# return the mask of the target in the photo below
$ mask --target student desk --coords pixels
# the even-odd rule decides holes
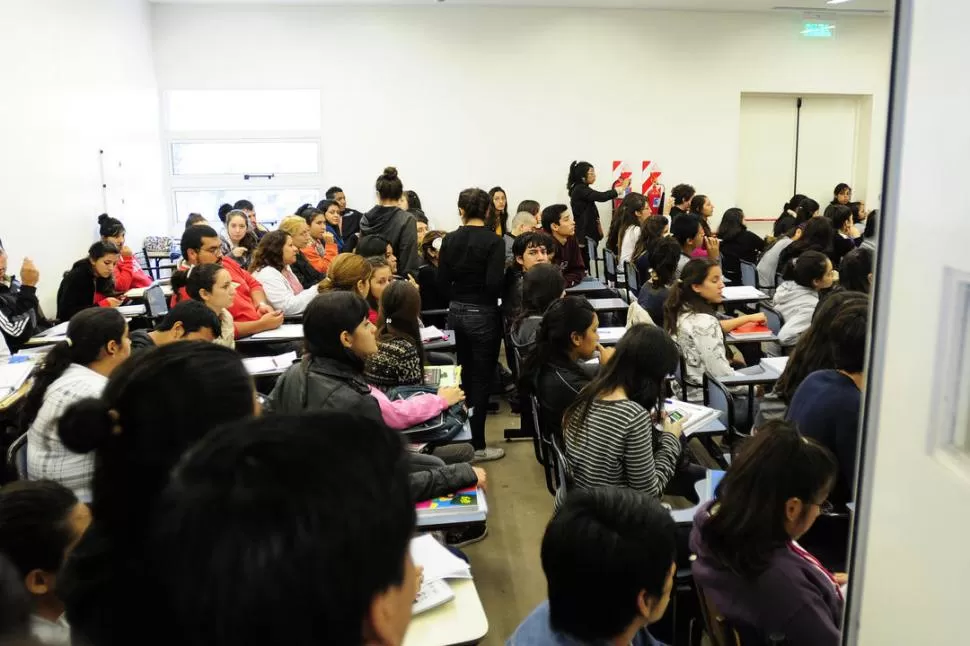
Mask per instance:
[[[63,322],[31,338],[25,344],[26,347],[33,347],[47,345],[51,345],[66,340],[69,322]],[[129,322],[133,319],[144,315],[148,312],[144,305],[130,305],[116,308],[124,317]]]
[[[616,289],[608,286],[598,279],[591,277],[586,277],[579,284],[566,288],[567,295],[580,296],[589,296],[594,294],[598,294],[614,296],[618,293]]]
[[[743,334],[737,335],[732,332],[725,335],[725,343],[736,345],[750,343],[777,343],[779,340],[775,334],[771,333]]]
[[[444,338],[423,343],[423,346],[426,351],[448,352],[456,350],[456,345],[453,331],[449,330],[443,330]]]
[[[723,477],[723,472],[708,470],[705,478],[700,480],[695,483],[695,491],[697,492],[699,501],[698,504],[686,509],[674,510],[670,510],[670,514],[675,523],[680,524],[692,524],[698,508],[713,498],[713,492],[716,487],[717,482]]]
[[[303,328],[302,324],[292,323],[286,323],[274,330],[270,330],[246,337],[243,337],[236,340],[236,344],[249,344],[299,340],[304,338]]]
[[[626,312],[629,307],[629,303],[618,297],[614,297],[612,298],[598,298],[588,299],[593,308],[598,312]]]
[[[616,346],[622,338],[628,328],[622,327],[602,327],[597,330],[600,338],[600,344],[604,346]]]
[[[413,618],[403,641],[403,646],[453,646],[476,643],[485,637],[489,628],[486,615],[473,580],[468,579],[446,581],[456,596],[453,600]]]

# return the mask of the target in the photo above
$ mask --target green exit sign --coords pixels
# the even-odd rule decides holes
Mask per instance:
[[[807,38],[832,38],[834,35],[835,25],[830,23],[820,22],[804,22],[801,34]]]

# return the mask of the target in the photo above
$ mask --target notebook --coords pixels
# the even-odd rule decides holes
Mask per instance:
[[[597,330],[601,344],[606,344],[610,343],[613,344],[618,343],[625,333],[627,329],[624,327],[602,327]]]
[[[773,339],[774,335],[771,329],[766,326],[752,322],[750,322],[740,326],[728,334],[728,340],[735,339],[743,339],[747,340],[758,339]]]
[[[760,365],[764,367],[766,371],[769,371],[781,375],[784,371],[788,363],[789,357],[766,357],[761,360]]]
[[[714,409],[673,399],[669,399],[665,401],[664,410],[672,421],[681,421],[683,425],[683,437],[688,437],[696,431],[706,426],[719,417],[720,412]]]
[[[455,595],[450,586],[444,581],[425,577],[421,587],[417,594],[412,606],[412,617],[440,606],[453,600]]]
[[[37,364],[29,361],[18,360],[14,362],[0,364],[0,401],[19,389],[28,379]]]
[[[446,521],[451,517],[463,515],[487,513],[487,505],[483,491],[474,487],[470,487],[452,494],[417,503],[415,507],[418,519],[429,521]]]
[[[753,286],[742,286],[723,287],[722,297],[724,301],[751,300],[766,300],[768,296]]]
[[[428,326],[421,328],[420,333],[422,343],[427,343],[432,341],[448,339],[447,334],[435,326]]]
[[[250,375],[273,374],[277,374],[284,371],[297,360],[297,355],[295,351],[285,353],[275,356],[271,356],[244,358],[243,362]]]
[[[279,328],[262,332],[249,337],[249,339],[258,340],[291,340],[303,338],[303,324],[282,324]]]

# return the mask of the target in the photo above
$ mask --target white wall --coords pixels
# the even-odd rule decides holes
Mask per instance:
[[[112,209],[112,214],[122,219],[135,243],[165,217],[160,160],[157,92],[152,61],[148,5],[144,0],[25,0],[0,3],[0,23],[6,26],[0,45],[0,85],[3,95],[0,104],[0,180],[4,196],[0,235],[11,257],[10,270],[19,274],[20,262],[26,254],[39,265],[42,303],[48,316],[55,315],[53,299],[62,274],[75,261],[84,256],[96,233],[96,216],[104,210],[98,152],[102,148],[109,159],[122,160],[122,170],[109,172],[114,206],[124,196],[126,205]]]
[[[798,15],[449,7],[360,8],[154,5],[152,22],[157,78],[161,89],[324,87],[324,182],[342,185],[358,209],[372,204],[373,180],[388,162],[398,166],[407,187],[418,191],[433,222],[443,227],[455,224],[455,199],[461,187],[503,185],[514,205],[528,197],[547,203],[564,200],[568,162],[579,157],[595,163],[607,187],[611,160],[660,160],[668,186],[687,180],[711,196],[719,211],[733,205],[737,188],[740,92],[871,94],[875,100],[869,187],[880,186],[890,57],[891,21],[887,18],[839,19],[836,39],[815,42],[801,37]]]

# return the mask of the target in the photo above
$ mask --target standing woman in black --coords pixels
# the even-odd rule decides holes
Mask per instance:
[[[618,191],[624,191],[630,184],[629,178],[620,181],[614,189],[604,192],[594,190],[592,186],[597,177],[594,167],[590,163],[573,161],[570,166],[567,187],[569,193],[571,209],[576,222],[576,238],[581,249],[586,268],[590,268],[590,257],[586,241],[587,237],[600,241],[604,236],[596,203],[609,201],[618,197]]]
[[[440,249],[437,279],[440,293],[450,301],[449,326],[455,332],[458,360],[462,370],[462,383],[468,405],[472,411],[470,422],[476,463],[504,457],[504,449],[485,447],[485,428],[491,382],[496,369],[503,332],[498,302],[503,285],[505,264],[505,243],[485,224],[490,202],[489,194],[482,190],[470,187],[459,194],[458,207],[463,225],[445,237]]]

